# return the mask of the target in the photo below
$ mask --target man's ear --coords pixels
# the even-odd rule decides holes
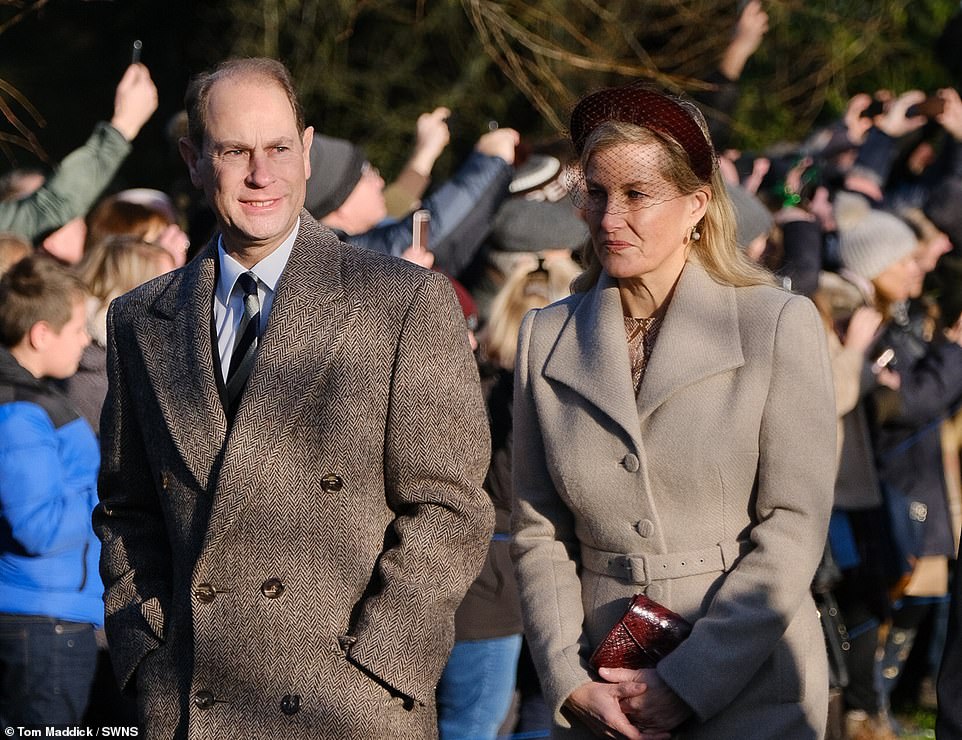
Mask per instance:
[[[200,159],[200,155],[197,151],[192,141],[187,137],[181,137],[178,141],[178,146],[181,156],[188,168],[192,184],[198,188],[202,188],[202,180],[198,171],[198,166]]]
[[[302,135],[302,142],[304,162],[305,172],[305,179],[310,178],[311,172],[310,155],[314,131],[313,127],[307,126]]]

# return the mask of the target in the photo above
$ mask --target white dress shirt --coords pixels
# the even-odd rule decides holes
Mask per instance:
[[[235,288],[239,276],[248,271],[254,274],[257,279],[259,301],[261,307],[259,317],[258,336],[262,336],[268,320],[278,282],[288,261],[300,224],[299,218],[292,232],[278,248],[248,270],[225,251],[222,238],[218,242],[219,274],[213,300],[213,314],[222,378],[227,376],[236,333],[242,319],[244,307],[243,291]]]

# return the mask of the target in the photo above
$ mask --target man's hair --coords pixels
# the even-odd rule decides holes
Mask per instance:
[[[222,62],[212,70],[198,74],[191,81],[185,94],[185,106],[188,118],[188,137],[199,151],[203,146],[207,127],[207,111],[210,92],[215,82],[232,77],[260,77],[278,85],[287,96],[294,114],[298,132],[303,131],[305,127],[303,110],[288,70],[282,63],[274,59],[262,57],[230,59]]]
[[[83,283],[77,275],[51,258],[44,255],[35,254],[18,261],[0,280],[0,344],[8,348],[16,346],[36,323],[44,320],[58,333],[70,319],[75,305],[86,297],[86,291]]]

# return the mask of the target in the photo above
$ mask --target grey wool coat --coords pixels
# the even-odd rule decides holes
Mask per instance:
[[[633,389],[618,287],[605,273],[593,289],[527,315],[522,326],[516,370],[513,553],[521,589],[525,626],[547,701],[555,709],[556,736],[589,737],[589,732],[561,707],[578,685],[596,678],[587,661],[594,648],[624,612],[632,595],[641,592],[681,614],[694,625],[691,636],[656,667],[660,676],[695,712],[676,734],[685,738],[817,738],[825,732],[828,688],[825,649],[809,585],[823,550],[831,508],[835,465],[835,408],[824,330],[810,300],[769,286],[734,288],[716,283],[699,264],[689,261],[679,279],[636,399]]]
[[[117,300],[110,309],[108,359],[110,386],[102,423],[103,458],[95,528],[102,540],[107,636],[117,677],[125,688],[136,688],[139,710],[149,738],[422,738],[436,735],[434,690],[453,641],[453,612],[481,567],[493,527],[493,509],[481,486],[489,455],[487,424],[477,375],[460,310],[447,278],[395,259],[344,244],[304,212],[292,253],[278,286],[253,370],[229,430],[213,372],[212,305],[217,260],[215,240],[190,264]]]

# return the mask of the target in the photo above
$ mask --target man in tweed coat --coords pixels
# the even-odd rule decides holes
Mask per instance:
[[[102,540],[107,635],[118,681],[135,694],[147,738],[417,738],[435,736],[434,688],[451,647],[453,612],[481,566],[494,518],[482,486],[489,446],[484,409],[459,307],[444,276],[344,244],[302,210],[311,141],[286,70],[272,59],[233,60],[194,80],[188,93],[189,135],[180,145],[194,184],[204,189],[221,231],[194,261],[114,302],[109,315],[109,392],[102,419],[103,459],[95,527]],[[254,324],[253,364],[238,395],[230,360]]]

